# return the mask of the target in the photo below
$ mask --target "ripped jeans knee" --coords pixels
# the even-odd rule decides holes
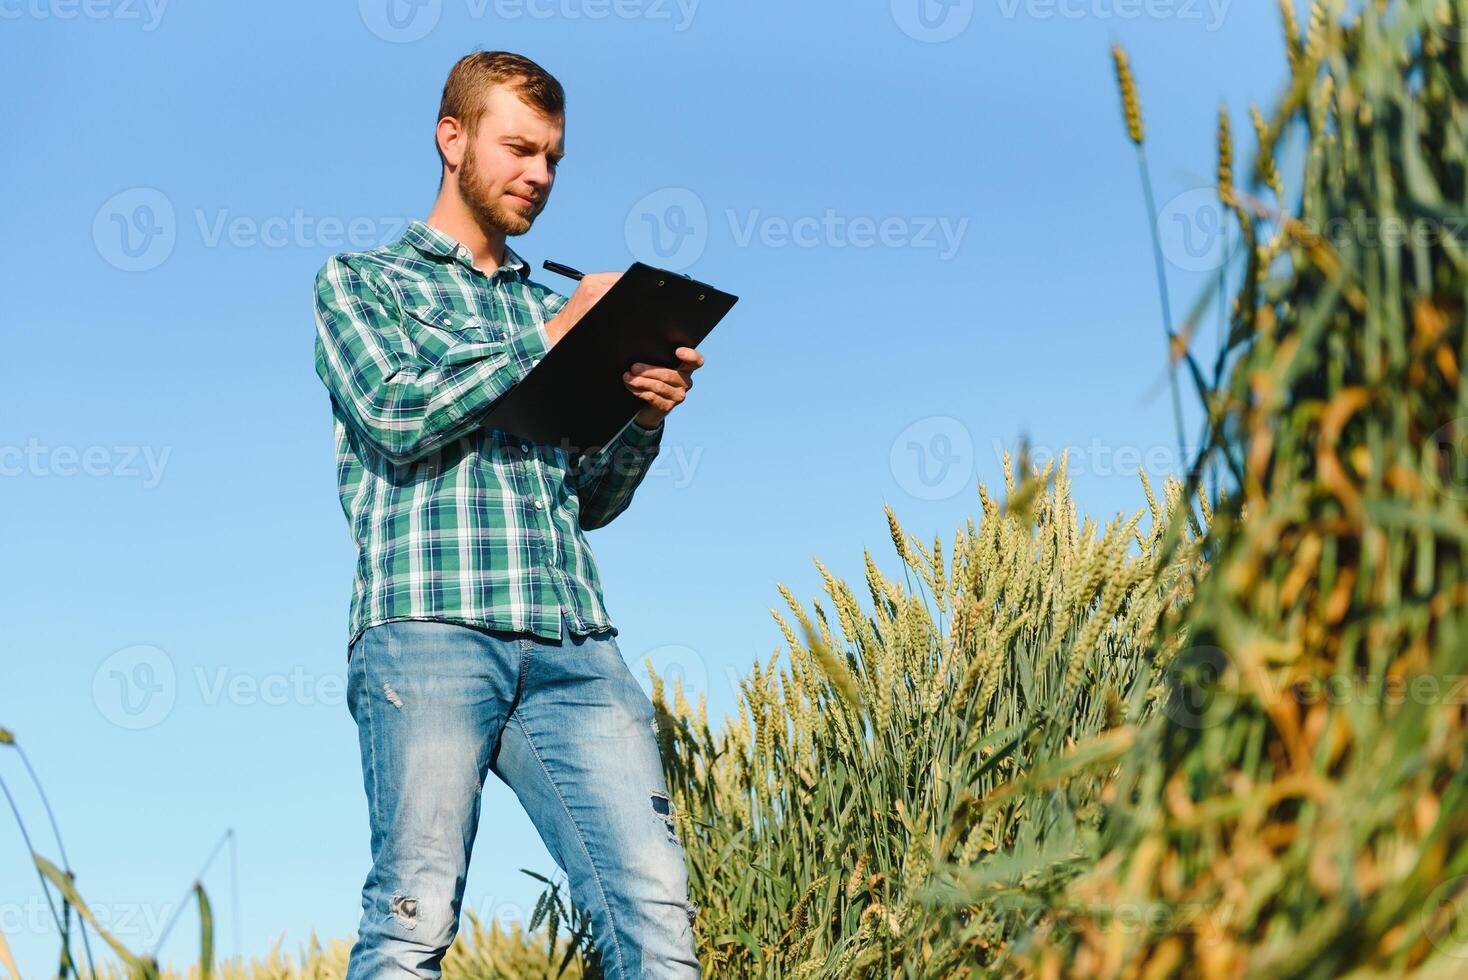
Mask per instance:
[[[418,908],[418,898],[410,896],[406,896],[399,892],[392,896],[390,907],[390,914],[401,924],[410,929],[415,928],[417,924]]]
[[[392,891],[386,911],[391,933],[395,932],[403,939],[411,939],[414,944],[429,949],[447,949],[458,931],[458,916],[449,899],[415,894],[409,888],[400,888]]]
[[[651,794],[651,804],[653,812],[660,821],[669,841],[681,847],[681,842],[678,837],[672,813],[672,804],[668,794],[654,789]]]

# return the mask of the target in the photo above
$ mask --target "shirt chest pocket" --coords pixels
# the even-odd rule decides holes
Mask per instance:
[[[404,324],[414,345],[425,358],[436,364],[452,349],[466,344],[499,342],[503,339],[503,329],[500,325],[484,317],[466,313],[441,305],[427,304],[408,308]]]

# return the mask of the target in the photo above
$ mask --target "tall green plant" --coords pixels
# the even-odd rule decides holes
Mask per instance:
[[[786,641],[790,664],[777,667],[780,651],[743,681],[737,715],[715,732],[702,699],[695,712],[677,683],[672,693],[652,674],[660,737],[700,912],[697,925],[704,965],[712,976],[805,978],[857,975],[870,967],[883,976],[950,977],[1000,962],[1005,941],[1038,909],[976,904],[953,910],[940,900],[944,869],[981,865],[1002,849],[1023,848],[1036,870],[1068,863],[1102,816],[1096,775],[1130,743],[1123,717],[1162,693],[1136,687],[1160,609],[1186,600],[1190,577],[1156,567],[1169,514],[1180,507],[1181,484],[1169,483],[1160,503],[1144,484],[1150,507],[1102,526],[1077,519],[1062,461],[1018,481],[1006,458],[1006,503],[997,502],[981,485],[982,517],[957,533],[948,559],[939,540],[928,546],[906,534],[889,508],[887,516],[902,575],[888,579],[866,554],[868,612],[852,589],[818,562],[826,587],[812,614],[781,585],[792,618],[772,610]],[[1022,871],[1011,861],[997,875]]]
[[[1465,240],[1468,210],[1468,4],[1423,2],[1315,3],[1303,43],[1286,4],[1291,85],[1273,115],[1255,117],[1260,143],[1249,189],[1220,186],[1248,248],[1224,356],[1234,361],[1221,386],[1202,392],[1211,416],[1209,448],[1191,478],[1216,459],[1234,475],[1239,494],[1220,508],[1203,544],[1212,566],[1189,606],[1163,617],[1158,636],[1187,636],[1186,650],[1150,650],[1147,667],[1195,712],[1161,712],[1141,725],[1108,793],[1112,799],[1092,868],[1052,896],[1044,927],[1014,950],[1027,970],[1100,976],[1338,976],[1346,972],[1461,976],[1468,965],[1464,898],[1468,896],[1468,612],[1468,480],[1468,411]],[[1277,161],[1282,143],[1296,133],[1307,142],[1297,204],[1284,201]]]

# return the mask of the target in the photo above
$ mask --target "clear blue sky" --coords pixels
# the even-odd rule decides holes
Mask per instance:
[[[978,508],[975,481],[1000,482],[999,448],[1027,435],[1038,448],[1078,447],[1076,496],[1099,517],[1143,505],[1136,465],[1175,466],[1152,258],[1132,149],[1124,138],[1108,50],[1112,38],[1128,45],[1141,84],[1153,170],[1166,227],[1175,307],[1184,308],[1206,273],[1216,104],[1227,99],[1242,135],[1249,99],[1271,104],[1284,67],[1274,4],[1194,0],[967,0],[920,15],[915,0],[798,4],[760,0],[470,0],[294,2],[0,0],[4,82],[3,335],[7,376],[0,394],[0,585],[5,621],[0,720],[23,740],[53,797],[81,890],[132,947],[149,947],[216,839],[233,826],[240,844],[240,944],[248,954],[353,932],[370,851],[356,734],[341,693],[353,549],[336,496],[328,399],[313,370],[312,276],[330,254],[388,241],[432,206],[439,166],[431,142],[440,89],[454,59],[479,47],[523,51],[556,74],[568,88],[567,156],[547,210],[516,250],[592,270],[623,270],[634,257],[677,267],[742,296],[709,341],[694,396],[671,416],[662,458],[625,515],[592,535],[622,650],[640,677],[645,655],[707,694],[715,718],[733,710],[738,675],[779,646],[777,580],[808,600],[821,588],[813,556],[859,584],[864,546],[894,570],[883,502],[913,531],[945,540]],[[479,916],[523,917],[540,889],[516,869],[554,866],[510,792],[491,779],[465,902]],[[51,973],[56,942],[17,832],[0,817],[0,923],[29,976]],[[205,876],[219,912],[221,956],[237,952],[226,860]],[[46,854],[56,853],[14,752],[0,764]],[[176,961],[194,955],[196,924],[188,910],[162,952]]]

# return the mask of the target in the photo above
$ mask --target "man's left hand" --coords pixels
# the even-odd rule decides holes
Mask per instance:
[[[635,417],[636,423],[646,428],[655,428],[671,410],[685,399],[693,384],[691,373],[705,363],[704,357],[692,347],[680,347],[674,352],[679,361],[678,367],[666,368],[636,362],[622,377],[627,389],[647,404]]]

